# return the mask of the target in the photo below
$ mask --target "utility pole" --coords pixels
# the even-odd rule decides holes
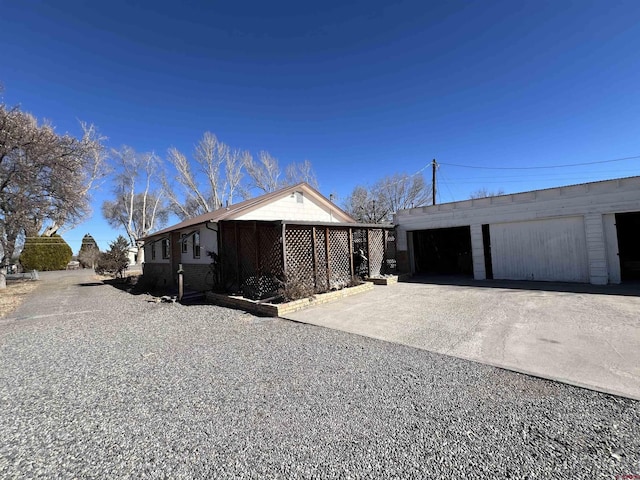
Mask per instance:
[[[438,164],[437,163],[435,159],[433,159],[432,164],[432,205],[436,205],[436,169]]]

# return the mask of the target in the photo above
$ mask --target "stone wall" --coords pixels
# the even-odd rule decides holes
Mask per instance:
[[[208,291],[212,290],[213,284],[213,278],[210,274],[208,279],[207,276],[210,270],[210,264],[183,264],[184,277],[184,286],[185,290],[202,291]]]
[[[160,288],[169,288],[174,286],[174,277],[171,271],[171,267],[169,263],[145,263],[143,267],[143,275],[146,282],[149,282],[149,286],[154,286]]]

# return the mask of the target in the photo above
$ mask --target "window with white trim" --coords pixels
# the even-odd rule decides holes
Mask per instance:
[[[195,259],[200,258],[200,235],[199,231],[197,231],[193,233],[193,258]]]
[[[187,253],[188,249],[187,241],[188,235],[186,234],[182,234],[181,237],[181,253]]]

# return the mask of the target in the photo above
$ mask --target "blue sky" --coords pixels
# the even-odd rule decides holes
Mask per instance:
[[[60,132],[79,133],[78,119],[95,123],[114,148],[126,143],[139,151],[153,150],[163,158],[171,145],[187,153],[207,129],[231,146],[256,152],[266,149],[283,164],[308,159],[314,164],[322,192],[345,198],[356,184],[373,184],[380,177],[398,172],[415,173],[435,158],[440,162],[438,202],[464,199],[477,188],[502,189],[507,193],[640,174],[640,158],[576,167],[508,171],[513,167],[541,167],[640,156],[640,3],[636,1],[375,1],[271,2],[165,1],[51,2],[0,0],[0,81],[4,86],[3,101],[50,120]],[[90,231],[103,249],[119,233],[106,226],[98,206],[110,195],[107,186],[94,194],[94,216],[64,236],[76,252],[83,234]]]

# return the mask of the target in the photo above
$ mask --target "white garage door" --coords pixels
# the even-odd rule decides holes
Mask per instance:
[[[564,217],[563,218],[501,224],[492,224],[490,228],[491,250],[494,279],[500,279],[585,282],[589,281],[585,231],[583,217]]]

